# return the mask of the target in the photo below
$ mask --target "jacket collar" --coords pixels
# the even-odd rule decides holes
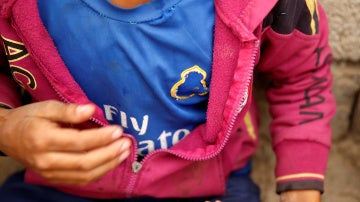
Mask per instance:
[[[234,33],[235,34],[244,41],[252,40],[256,38],[253,34],[255,30],[262,22],[265,17],[271,10],[274,7],[278,0],[240,0],[214,0],[215,2],[216,14],[227,26],[231,28]]]
[[[17,0],[0,0],[0,13],[1,17],[10,17],[11,13],[11,8],[16,1]]]

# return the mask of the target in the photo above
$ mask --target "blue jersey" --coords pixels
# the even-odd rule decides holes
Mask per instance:
[[[120,8],[105,0],[38,0],[40,15],[60,54],[72,75],[90,99],[103,109],[105,117],[111,124],[118,124],[122,126],[125,132],[131,134],[136,138],[139,148],[139,155],[143,155],[160,148],[168,148],[180,141],[196,126],[205,122],[205,117],[208,99],[212,57],[214,15],[213,0],[154,0],[148,3],[129,9]]]

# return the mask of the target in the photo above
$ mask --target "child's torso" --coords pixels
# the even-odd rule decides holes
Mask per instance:
[[[119,124],[123,126],[125,131],[135,136],[138,142],[140,155],[144,155],[156,149],[171,147],[186,136],[193,128],[204,122],[208,99],[212,56],[214,14],[213,1],[203,0],[155,0],[132,9],[123,9],[115,6],[107,1],[79,0],[38,0],[41,16],[59,52],[74,78],[79,84],[90,99],[103,109],[106,119],[112,124]]]

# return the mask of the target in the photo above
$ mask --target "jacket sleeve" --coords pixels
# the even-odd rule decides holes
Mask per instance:
[[[0,38],[0,42],[1,46],[0,51],[0,107],[7,108],[13,108],[17,107],[21,105],[21,91],[18,84],[14,81],[12,77],[10,72],[11,72],[9,65],[7,61],[4,47],[5,47],[3,43],[2,38]]]
[[[335,101],[331,91],[332,85],[332,78],[330,64],[332,58],[328,40],[327,20],[323,10],[316,0],[280,0],[273,9],[264,22],[261,49],[261,58],[259,62],[258,69],[268,75],[271,81],[267,93],[270,111],[273,119],[270,125],[270,131],[272,135],[272,141],[277,160],[275,173],[278,193],[289,190],[314,189],[323,192],[324,180],[324,174],[326,169],[331,142],[331,131],[330,122],[335,112]]]
[[[20,92],[19,88],[15,81],[11,78],[10,68],[6,58],[5,51],[5,50],[0,48],[0,108],[14,108],[21,105]],[[5,154],[4,153],[0,151],[0,156],[5,156]],[[0,41],[1,45],[3,41]],[[6,47],[2,45],[1,47]]]

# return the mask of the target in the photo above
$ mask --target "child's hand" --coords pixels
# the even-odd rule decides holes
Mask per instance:
[[[5,109],[0,109],[0,150],[17,160],[51,182],[67,184],[84,185],[94,181],[119,164],[129,155],[131,142],[128,138],[121,137],[123,132],[121,127],[117,126],[112,126],[93,129],[79,130],[70,127],[71,124],[76,124],[88,120],[93,114],[96,108],[92,105],[85,105],[81,106],[72,104],[66,104],[55,101],[44,101],[9,110]],[[69,127],[63,127],[67,123]]]
[[[320,202],[321,200],[321,195],[319,191],[315,190],[295,190],[291,191],[288,191],[281,193],[280,198],[280,202]]]

